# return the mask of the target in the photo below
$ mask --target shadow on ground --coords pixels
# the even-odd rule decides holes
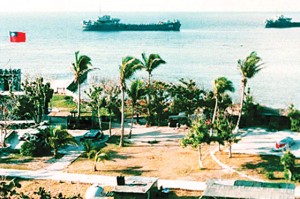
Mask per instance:
[[[144,173],[152,171],[150,170],[144,170],[140,169],[143,167],[137,166],[133,166],[135,167],[130,167],[119,169],[115,169],[111,170],[107,169],[103,170],[99,170],[97,171],[106,172],[117,172],[123,175],[127,175],[140,176]]]
[[[17,157],[12,156],[8,157],[0,158],[0,163],[3,164],[18,164],[32,162],[34,159],[30,157],[19,158]]]
[[[242,165],[243,170],[244,169],[248,169],[255,170],[256,172],[261,174],[264,173],[264,174],[270,172],[283,172],[284,170],[284,168],[280,161],[280,158],[282,158],[278,156],[266,155],[260,155],[261,160],[253,162],[248,162]]]

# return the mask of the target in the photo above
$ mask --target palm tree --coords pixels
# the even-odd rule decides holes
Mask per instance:
[[[155,68],[156,69],[159,65],[167,63],[157,54],[150,54],[148,58],[145,53],[142,53],[142,57],[144,62],[143,64],[143,68],[148,72],[148,85],[147,85],[150,90],[150,88],[152,72]],[[150,118],[150,99],[150,94],[149,94],[146,101],[147,101],[148,106],[147,110],[148,112],[148,117]],[[148,118],[147,125],[149,124],[149,120]]]
[[[150,86],[152,71],[158,67],[159,65],[167,63],[157,54],[150,54],[147,58],[145,53],[142,53],[142,57],[144,61],[143,66],[143,67],[148,73],[148,86]]]
[[[140,80],[134,80],[131,84],[129,91],[128,89],[127,92],[128,96],[131,98],[132,108],[132,115],[131,126],[130,131],[128,136],[129,140],[131,137],[133,125],[133,120],[135,107],[137,103],[138,100],[146,94],[146,90],[144,86],[144,82]]]
[[[218,105],[219,97],[225,94],[225,92],[230,91],[230,92],[234,92],[235,89],[234,88],[232,82],[225,77],[220,77],[214,80],[214,86],[213,93],[214,91],[215,105],[212,119],[212,123],[213,125],[217,114]]]
[[[84,92],[88,95],[87,96],[92,100],[88,103],[91,108],[92,108],[93,112],[96,111],[97,113],[97,115],[99,126],[100,131],[102,132],[102,128],[101,113],[101,108],[104,107],[105,103],[104,102],[104,97],[102,95],[103,88],[99,86],[95,86],[95,85],[91,88],[90,87],[89,92]]]
[[[75,61],[76,62],[72,63],[72,67],[71,70],[73,71],[74,77],[74,83],[78,84],[77,85],[78,95],[78,103],[77,107],[78,115],[78,119],[80,116],[80,104],[81,98],[80,85],[86,80],[87,76],[87,74],[94,68],[89,68],[92,66],[91,62],[91,58],[85,55],[79,55],[79,51],[76,51],[75,54]]]
[[[122,59],[122,64],[123,65],[119,66],[120,72],[120,84],[122,96],[121,99],[121,135],[120,142],[119,146],[122,147],[123,145],[124,127],[124,103],[126,84],[126,80],[132,77],[134,73],[142,68],[142,62],[138,59],[131,56],[128,56]]]
[[[77,145],[77,142],[74,137],[70,134],[68,132],[66,129],[63,129],[59,126],[55,128],[54,127],[50,128],[50,130],[48,140],[50,147],[53,149],[54,157],[57,157],[58,153],[58,149],[63,146],[70,145]]]
[[[254,50],[253,52],[249,53],[251,54],[244,60],[238,60],[238,68],[240,71],[242,76],[242,80],[241,81],[242,87],[240,105],[241,106],[239,112],[237,123],[234,131],[237,133],[239,128],[239,124],[241,119],[242,113],[243,103],[244,105],[245,89],[247,84],[247,80],[255,76],[262,68],[263,63],[258,63],[262,60],[261,59]]]
[[[112,126],[111,124],[112,116],[114,112],[114,110],[118,109],[119,105],[121,104],[119,96],[120,92],[120,89],[115,81],[109,80],[102,84],[102,88],[103,88],[106,107],[108,111],[109,115],[109,135],[111,138],[111,130]]]
[[[94,166],[94,171],[97,171],[97,162],[101,162],[99,161],[104,162],[105,160],[109,160],[109,155],[107,153],[103,153],[100,151],[99,151],[95,154],[94,161],[95,159]]]

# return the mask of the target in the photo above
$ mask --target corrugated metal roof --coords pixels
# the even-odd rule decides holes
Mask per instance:
[[[234,185],[227,185],[223,183],[220,183],[214,180],[208,182],[207,187],[202,196],[202,198],[241,198],[264,199],[294,199],[295,186],[292,186],[292,184],[282,185],[286,183],[275,183],[271,186],[272,183],[267,183],[251,181],[235,181]],[[286,186],[288,188],[282,188]],[[274,188],[269,188],[272,187]]]

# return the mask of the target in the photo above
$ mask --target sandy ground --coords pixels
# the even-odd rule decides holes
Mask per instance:
[[[70,165],[66,170],[69,172],[94,174],[115,176],[120,175],[130,176],[132,175],[152,177],[158,177],[161,179],[184,180],[206,181],[207,179],[216,178],[234,179],[238,176],[233,173],[224,172],[221,167],[212,160],[209,154],[210,146],[204,145],[202,152],[204,159],[203,164],[205,169],[200,170],[198,163],[198,154],[197,150],[190,147],[184,148],[180,147],[180,139],[184,137],[188,130],[180,129],[175,129],[167,127],[152,127],[148,128],[141,126],[134,126],[132,139],[128,140],[133,143],[126,147],[119,148],[118,146],[110,144],[105,148],[103,150],[109,153],[112,159],[103,163],[97,163],[98,171],[93,172],[94,160],[79,159]],[[118,135],[120,131],[112,131]],[[151,144],[151,141],[158,141],[154,144]],[[130,129],[126,129],[126,135]]]
[[[250,128],[246,130],[248,133],[243,137],[241,141],[236,144],[233,145],[232,149],[234,153],[253,154],[267,155],[271,155],[282,156],[282,152],[276,152],[272,150],[275,146],[276,141],[277,141],[288,136],[293,138],[295,140],[295,144],[290,148],[291,152],[298,158],[300,158],[300,133],[288,131],[289,130],[272,132],[262,128]]]

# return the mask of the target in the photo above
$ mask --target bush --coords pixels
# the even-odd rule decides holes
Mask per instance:
[[[67,100],[73,100],[71,96],[65,96],[64,99]]]
[[[289,110],[288,116],[290,119],[291,130],[297,132],[299,132],[300,130],[300,111],[295,109],[294,106],[295,105],[290,105]]]
[[[284,170],[284,179],[288,181],[289,179],[289,174],[287,170]]]
[[[29,141],[31,142],[24,142],[24,143],[21,147],[20,152],[22,155],[27,156],[36,157],[49,155],[51,154],[51,150],[50,146],[46,145],[43,145],[38,142],[34,141]]]
[[[21,146],[20,153],[25,156],[30,156],[35,157],[37,152],[37,145],[33,142],[26,142]]]
[[[274,173],[270,171],[271,172],[266,172],[265,176],[269,179],[270,179],[270,180],[275,178]]]

